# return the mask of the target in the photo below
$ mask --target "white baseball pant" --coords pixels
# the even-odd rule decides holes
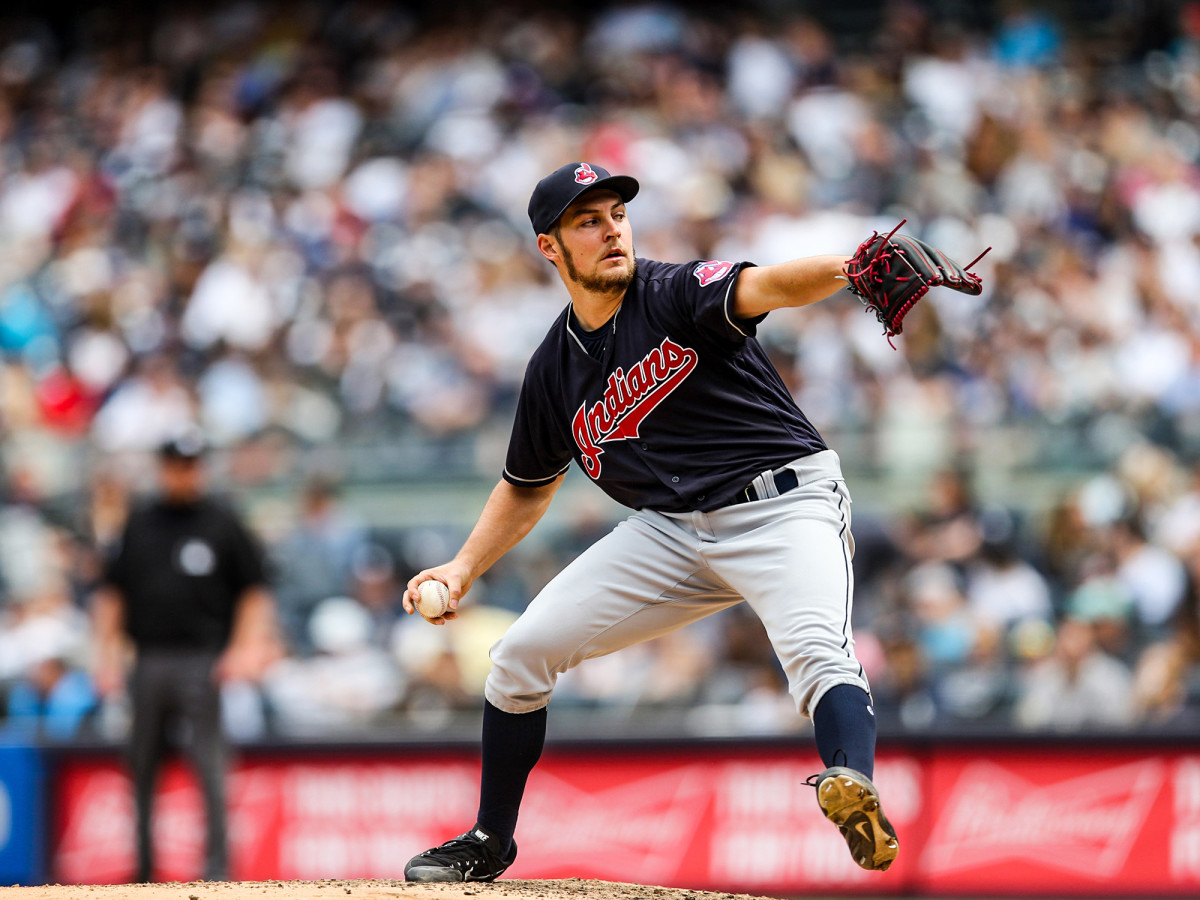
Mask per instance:
[[[506,713],[527,713],[548,705],[558,675],[582,662],[661,635],[745,600],[762,622],[788,678],[789,689],[801,714],[810,718],[824,692],[839,684],[854,684],[869,692],[866,676],[854,655],[851,620],[853,590],[851,504],[836,452],[827,450],[790,462],[800,484],[779,496],[769,470],[755,479],[762,499],[706,512],[666,513],[644,510],[632,515],[574,560],[544,588],[491,651],[492,667],[484,690],[487,700]]]

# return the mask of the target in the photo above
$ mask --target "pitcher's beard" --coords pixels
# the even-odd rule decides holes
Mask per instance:
[[[636,270],[636,258],[631,247],[630,257],[624,266],[618,270],[601,274],[581,275],[574,264],[573,256],[563,247],[563,258],[568,274],[572,282],[591,292],[598,293],[623,293],[632,281]]]

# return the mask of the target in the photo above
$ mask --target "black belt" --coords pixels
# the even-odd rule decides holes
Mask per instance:
[[[798,477],[794,469],[784,467],[772,473],[778,496],[793,490],[799,486]],[[755,501],[766,498],[760,497],[754,480],[731,500],[731,505]]]

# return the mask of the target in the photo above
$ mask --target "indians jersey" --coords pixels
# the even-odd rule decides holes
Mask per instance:
[[[614,318],[603,350],[596,359],[583,346],[569,305],[557,319],[529,362],[520,395],[503,477],[518,487],[549,485],[574,461],[612,498],[629,507],[674,512],[717,509],[730,503],[759,472],[828,448],[797,405],[754,334],[761,318],[742,320],[732,315],[733,287],[744,263],[710,261],[673,264],[638,258],[635,275]]]

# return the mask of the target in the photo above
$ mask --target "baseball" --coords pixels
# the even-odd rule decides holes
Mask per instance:
[[[446,585],[436,580],[428,580],[421,583],[418,587],[418,597],[415,606],[422,616],[429,619],[441,617],[448,610],[449,598],[449,591]]]

